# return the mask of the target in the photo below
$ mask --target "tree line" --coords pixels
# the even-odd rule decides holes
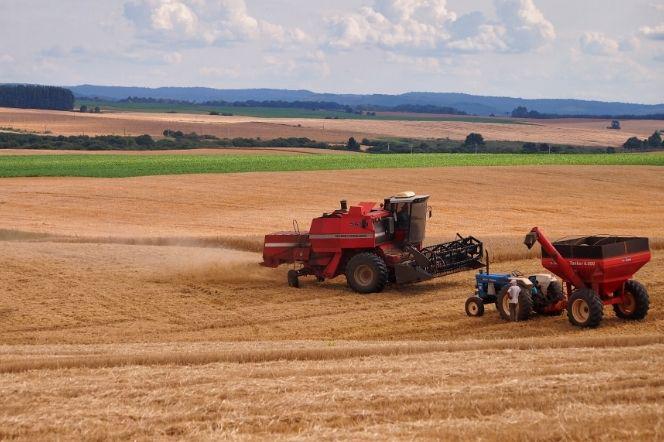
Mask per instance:
[[[596,115],[574,114],[552,114],[542,113],[535,110],[528,110],[528,108],[524,106],[519,106],[510,113],[513,118],[519,118],[526,119],[530,118],[537,119],[577,118],[607,119],[626,120],[642,119],[659,120],[664,120],[664,114],[632,115]]]
[[[643,140],[637,137],[632,137],[627,140],[623,145],[624,148],[628,150],[660,149],[664,148],[664,143],[660,131],[655,131],[651,136]]]
[[[511,141],[488,141],[479,133],[469,133],[464,141],[445,139],[424,140],[418,139],[374,140],[365,138],[358,142],[352,137],[345,146],[347,150],[357,151],[361,150],[361,146],[366,146],[366,153],[392,153],[396,154],[403,153],[521,153],[525,154],[544,153],[615,153],[614,147],[600,148],[542,143]]]
[[[257,100],[233,101],[216,100],[212,101],[196,102],[179,100],[136,97],[130,97],[117,101],[121,103],[158,104],[185,105],[195,105],[211,107],[236,107],[241,108],[245,107],[300,109],[315,111],[330,111],[360,114],[373,115],[377,112],[398,112],[440,114],[467,115],[467,113],[452,107],[420,104],[406,104],[394,106],[366,105],[351,106],[329,101],[293,101],[273,100],[261,101]]]
[[[62,87],[34,85],[0,85],[0,107],[24,108],[58,110],[72,110],[74,106],[74,95],[70,90]]]
[[[179,131],[165,130],[163,139],[155,139],[147,134],[136,136],[126,136],[108,135],[89,137],[91,136],[49,136],[9,132],[0,132],[0,149],[7,148],[38,149],[69,150],[156,150],[189,149],[209,147],[227,148],[232,147],[304,147],[326,149],[332,149],[334,146],[306,138],[280,138],[263,140],[259,138],[242,138],[224,139],[211,135],[199,135],[194,132],[186,133]]]

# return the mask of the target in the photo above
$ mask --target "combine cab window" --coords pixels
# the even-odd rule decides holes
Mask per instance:
[[[424,240],[425,234],[426,221],[428,213],[426,199],[425,201],[412,203],[411,207],[410,226],[408,239],[410,243],[420,243]]]

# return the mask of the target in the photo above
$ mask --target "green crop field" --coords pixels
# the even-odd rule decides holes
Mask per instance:
[[[383,120],[404,121],[453,121],[477,123],[512,124],[531,124],[526,122],[502,118],[469,116],[465,115],[453,116],[435,116],[428,114],[417,115],[411,114],[380,114],[373,116],[326,110],[314,110],[291,108],[220,106],[208,106],[193,104],[176,103],[172,104],[162,103],[124,103],[108,101],[78,100],[75,108],[85,105],[91,108],[98,106],[104,111],[117,112],[121,111],[155,113],[208,114],[213,111],[221,113],[229,113],[235,115],[262,118],[295,118],[318,119],[332,118],[339,119]]]
[[[280,155],[102,155],[75,154],[71,155],[46,155],[0,156],[0,177],[70,176],[75,177],[122,177],[181,174],[284,171],[340,170],[347,169],[443,167],[454,166],[508,166],[531,165],[639,165],[664,166],[664,153],[636,153],[632,154],[554,154],[550,155],[502,154],[398,154],[332,155],[306,155],[300,156]]]

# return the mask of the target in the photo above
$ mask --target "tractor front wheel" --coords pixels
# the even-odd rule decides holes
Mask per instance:
[[[485,310],[483,300],[477,296],[471,296],[466,300],[465,307],[465,311],[468,316],[473,317],[478,317],[483,316]]]
[[[645,287],[637,281],[633,280],[630,280],[625,283],[624,292],[624,302],[620,304],[614,304],[613,306],[616,316],[623,319],[634,320],[639,320],[646,317],[649,307],[649,296]]]
[[[573,292],[568,301],[567,310],[569,320],[573,325],[581,327],[597,327],[601,321],[603,316],[603,303],[597,294],[593,290],[585,288],[577,290]]]
[[[386,265],[382,258],[373,253],[361,253],[352,257],[346,266],[346,277],[349,285],[354,291],[364,294],[381,292],[384,288],[388,281],[389,273]]]

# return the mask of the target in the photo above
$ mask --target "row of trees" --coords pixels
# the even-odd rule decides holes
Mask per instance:
[[[123,103],[164,104],[177,105],[199,105],[213,107],[232,107],[243,108],[247,107],[301,109],[315,111],[332,111],[371,116],[375,116],[377,111],[392,112],[468,115],[467,113],[451,107],[421,104],[406,104],[394,106],[364,105],[358,105],[354,106],[327,101],[304,101],[298,100],[294,101],[274,100],[258,101],[260,100],[232,101],[219,100],[199,102],[138,97],[129,97],[118,102]]]
[[[69,89],[51,86],[29,85],[0,85],[0,107],[43,109],[56,110],[72,110],[74,107],[74,95]]]
[[[94,150],[151,150],[190,149],[204,147],[309,147],[327,149],[333,148],[328,144],[319,142],[306,138],[280,138],[264,140],[257,138],[243,138],[223,139],[210,135],[201,135],[168,130],[167,138],[157,140],[146,134],[138,136],[119,136],[113,135],[92,137],[88,136],[48,136],[8,132],[0,132],[0,148],[49,149]]]
[[[86,105],[81,105],[79,109],[79,112],[82,113],[101,113],[101,109],[98,105],[93,108]]]
[[[655,131],[651,136],[644,140],[637,137],[632,137],[627,140],[623,145],[624,148],[629,150],[650,149],[664,148],[664,143],[660,131]]]
[[[577,114],[554,114],[542,113],[535,110],[528,110],[528,108],[524,106],[519,106],[511,112],[511,116],[515,118],[529,118],[544,119],[567,118],[590,118],[603,119],[626,120],[642,119],[659,120],[664,120],[664,114],[635,115],[631,114],[619,115],[599,115]],[[615,129],[615,127],[609,127]]]

